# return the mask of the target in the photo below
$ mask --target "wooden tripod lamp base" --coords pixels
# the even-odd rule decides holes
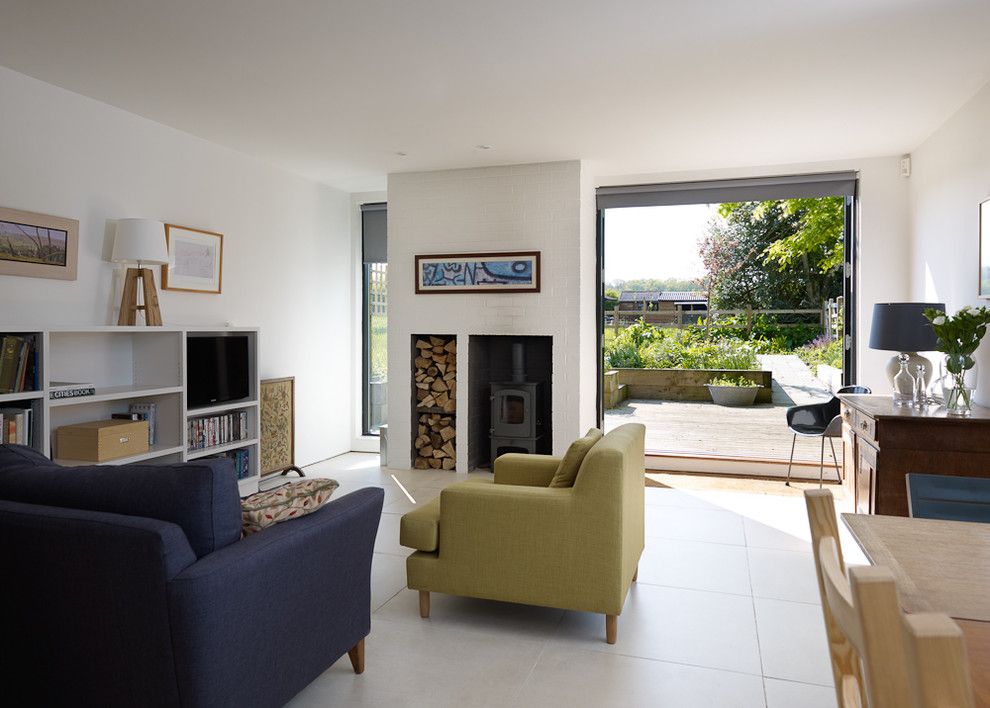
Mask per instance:
[[[137,312],[143,309],[145,317],[145,324],[149,326],[159,326],[163,325],[153,273],[150,268],[128,268],[126,273],[118,321],[117,325],[137,325]],[[139,279],[142,284],[144,304],[138,305],[138,283]]]

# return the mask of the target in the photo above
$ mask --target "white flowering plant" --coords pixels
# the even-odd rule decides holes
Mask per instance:
[[[950,373],[958,376],[976,365],[972,356],[986,333],[988,324],[990,324],[990,310],[983,306],[976,308],[965,306],[952,316],[948,316],[943,312],[933,308],[927,308],[923,313],[929,321],[938,339],[937,350],[947,355],[946,365]]]

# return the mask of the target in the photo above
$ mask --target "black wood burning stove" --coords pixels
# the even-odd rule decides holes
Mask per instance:
[[[524,344],[512,343],[512,381],[490,383],[491,403],[491,460],[496,459],[499,455],[511,452],[535,453],[544,433],[544,422],[539,412],[545,410],[545,387],[543,382],[526,381],[525,353]]]

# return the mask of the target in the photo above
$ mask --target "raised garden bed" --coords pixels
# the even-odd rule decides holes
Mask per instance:
[[[707,385],[713,378],[720,377],[745,378],[762,387],[757,392],[756,403],[770,403],[772,399],[772,371],[766,371],[709,369],[612,369],[606,373],[606,378],[616,392],[622,386],[623,395],[611,405],[616,405],[626,398],[635,399],[681,401],[712,401]],[[606,395],[606,403],[608,407],[610,400]]]

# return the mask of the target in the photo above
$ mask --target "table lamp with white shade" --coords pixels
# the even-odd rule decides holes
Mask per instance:
[[[146,325],[159,326],[163,324],[152,270],[144,265],[162,265],[168,263],[168,254],[163,223],[149,219],[128,218],[118,220],[111,260],[116,263],[137,264],[137,267],[128,267],[126,274],[117,325],[137,325],[137,311],[143,310]],[[138,279],[142,282],[144,304],[138,305]]]

